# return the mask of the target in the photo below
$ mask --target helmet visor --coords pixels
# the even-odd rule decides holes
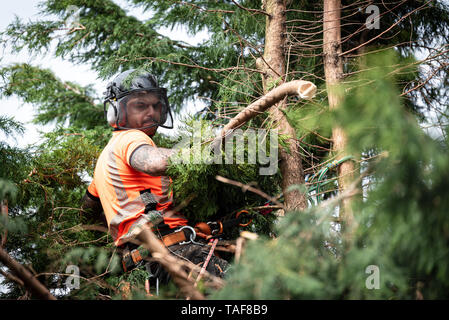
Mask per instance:
[[[160,88],[156,89],[134,91],[118,100],[119,113],[118,118],[118,128],[127,129],[133,128],[138,129],[144,129],[161,126],[162,127],[169,128],[173,126],[173,122],[165,90]]]

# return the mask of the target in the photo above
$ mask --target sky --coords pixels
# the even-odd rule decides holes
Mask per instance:
[[[97,73],[89,69],[89,65],[76,65],[58,58],[52,56],[53,52],[50,51],[48,56],[31,57],[27,52],[11,55],[7,49],[0,49],[1,54],[0,67],[13,63],[20,63],[25,62],[33,65],[51,69],[59,79],[66,81],[71,81],[83,85],[93,84],[100,97],[105,90],[108,80],[102,80],[97,78]],[[7,98],[0,98],[0,115],[5,115],[13,117],[18,121],[25,125],[25,131],[24,135],[16,139],[6,138],[4,134],[0,131],[0,141],[5,141],[12,146],[24,147],[29,144],[36,144],[40,139],[39,131],[46,132],[51,131],[52,126],[39,126],[31,123],[34,113],[33,106],[25,103],[15,97]],[[3,31],[14,19],[15,14],[23,21],[36,20],[39,18],[39,10],[37,4],[42,0],[16,0],[2,2],[2,10],[0,10],[0,30]],[[176,40],[182,40],[193,44],[202,40],[208,36],[206,32],[199,33],[195,38],[188,37],[181,29],[169,30],[160,30],[160,32]],[[149,18],[149,13],[144,14],[138,9],[132,9],[129,13],[141,19]],[[197,103],[197,107],[190,106],[191,113],[203,107],[202,103]],[[119,4],[127,2],[124,0],[115,0]],[[160,129],[161,132],[165,132],[169,129]],[[175,118],[175,126],[178,124]]]
[[[25,62],[38,66],[51,69],[59,79],[73,81],[82,85],[93,84],[99,89],[104,85],[102,81],[98,80],[95,72],[91,71],[87,65],[74,65],[59,58],[55,58],[50,56],[44,57],[32,57],[26,52],[22,52],[18,54],[10,54],[8,48],[2,49],[2,56],[0,63],[2,67],[9,64]],[[16,97],[12,97],[7,99],[3,98],[0,101],[0,114],[14,117],[18,121],[24,124],[26,128],[24,135],[15,141],[10,139],[6,140],[12,145],[21,146],[28,144],[33,144],[39,141],[39,131],[49,131],[51,127],[38,126],[30,123],[34,114],[33,105],[26,104]],[[39,1],[35,0],[15,0],[2,3],[2,9],[0,12],[0,30],[4,30],[13,20],[15,15],[24,20],[35,20],[39,17],[37,5]],[[4,135],[0,132],[0,139],[4,140]]]

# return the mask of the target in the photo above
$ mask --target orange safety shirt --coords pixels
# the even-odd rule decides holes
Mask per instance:
[[[149,222],[149,211],[158,210],[162,215],[173,207],[173,193],[168,189],[172,179],[167,176],[152,176],[136,170],[130,166],[130,158],[133,152],[139,147],[146,144],[157,147],[150,137],[141,131],[133,129],[131,130],[115,131],[111,139],[98,158],[93,179],[87,190],[88,195],[95,198],[99,198],[105,214],[111,236],[117,246],[134,237],[138,231],[136,227]],[[170,229],[187,225],[187,221],[179,212],[169,218],[164,217],[160,225],[167,225]]]

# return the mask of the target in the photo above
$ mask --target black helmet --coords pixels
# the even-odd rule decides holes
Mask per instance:
[[[173,120],[167,96],[167,90],[158,86],[156,78],[150,73],[133,69],[123,72],[116,76],[112,82],[108,84],[105,94],[104,107],[105,116],[109,124],[116,129],[145,129],[157,126],[170,129],[173,128]],[[151,125],[140,128],[131,128],[127,126],[126,105],[126,97],[134,93],[143,92],[143,91],[158,95],[162,105],[161,118],[159,122]],[[169,115],[169,125],[165,124]],[[106,105],[109,103],[108,109],[106,111]]]

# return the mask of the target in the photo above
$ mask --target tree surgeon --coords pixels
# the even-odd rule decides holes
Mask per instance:
[[[135,70],[129,70],[120,74],[108,85],[104,102],[105,115],[109,124],[113,127],[113,135],[99,157],[95,168],[93,180],[89,186],[83,199],[82,209],[98,216],[103,210],[109,231],[116,245],[123,250],[123,264],[125,271],[143,262],[142,252],[133,240],[138,238],[139,226],[148,225],[172,254],[198,264],[204,263],[208,255],[210,246],[206,246],[206,241],[197,235],[202,233],[197,229],[189,226],[189,222],[181,213],[173,211],[173,196],[169,188],[172,179],[165,175],[168,164],[168,159],[176,150],[157,147],[152,138],[159,127],[173,129],[173,120],[165,88],[159,87],[157,81],[153,75]],[[228,264],[226,260],[213,256],[208,262],[206,270],[215,276],[223,276]],[[145,265],[152,279],[158,282],[168,282],[169,276],[156,262]]]

